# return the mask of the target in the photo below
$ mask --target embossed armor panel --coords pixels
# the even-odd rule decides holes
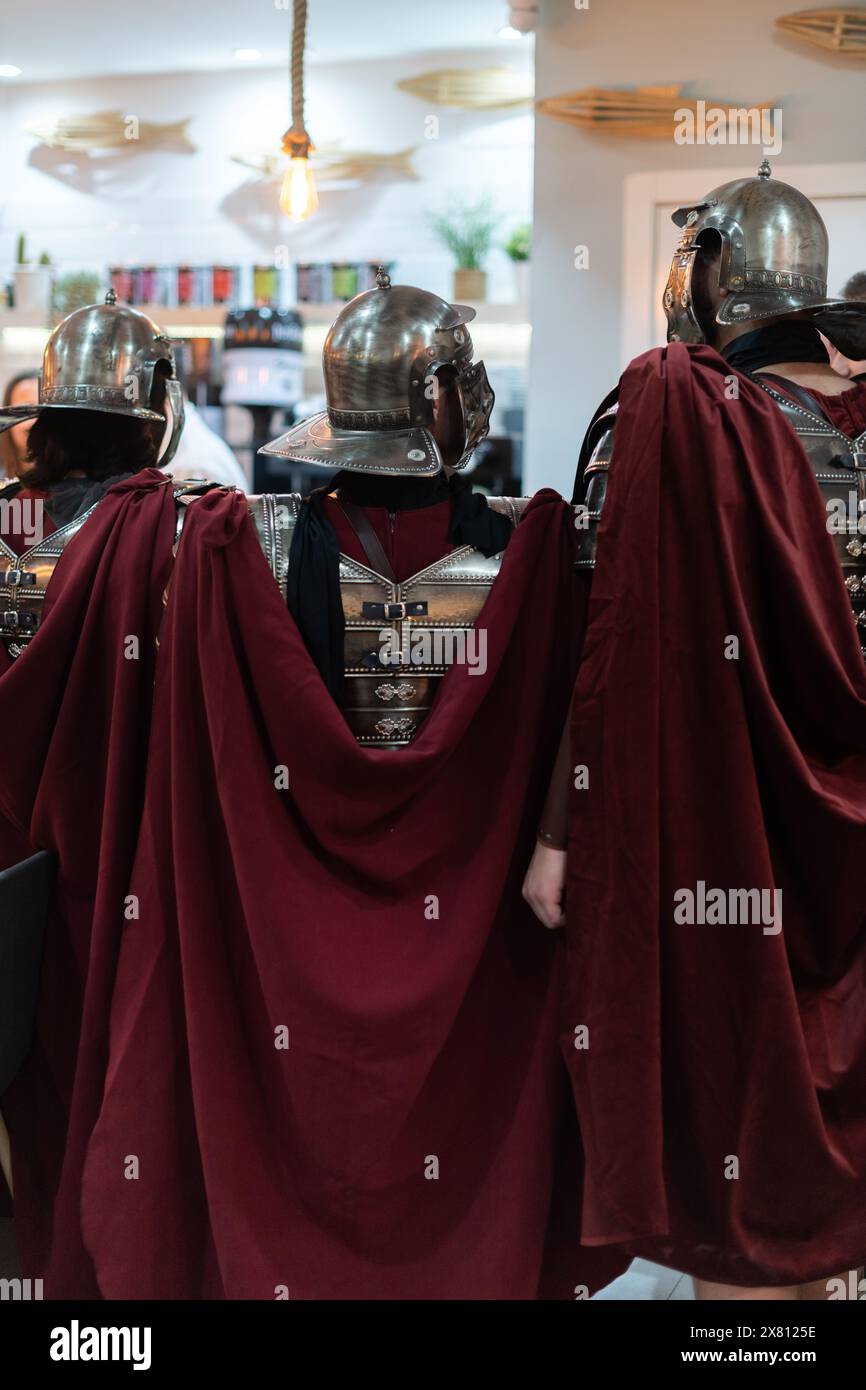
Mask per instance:
[[[773,398],[798,436],[815,475],[824,505],[816,517],[816,525],[830,530],[851,601],[863,653],[866,658],[866,432],[855,439],[847,437],[821,416],[791,401],[768,384],[756,378],[756,383]],[[601,432],[585,470],[583,504],[586,508],[584,528],[578,530],[578,568],[593,569],[596,560],[597,532],[606,493],[610,461],[613,451],[616,411],[616,406],[601,418],[597,427]],[[828,525],[829,519],[844,515],[838,526]]]
[[[470,546],[461,546],[403,582],[392,582],[367,566],[344,555],[340,559],[340,579],[345,622],[346,720],[360,743],[393,748],[409,745],[429,712],[439,683],[456,657],[475,656],[469,634],[479,616],[501,564],[501,554],[487,557]],[[248,497],[251,518],[272,572],[285,595],[291,537],[301,500],[298,495],[266,496]],[[509,516],[516,525],[529,499],[491,498],[488,505]]]
[[[816,477],[824,506],[817,523],[830,530],[854,613],[863,654],[866,658],[866,432],[852,440],[822,417],[792,402],[764,382],[759,382],[762,388],[776,401],[800,439]],[[844,519],[839,525],[830,524],[840,516]]]

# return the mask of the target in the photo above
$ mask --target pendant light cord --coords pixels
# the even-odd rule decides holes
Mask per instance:
[[[306,0],[294,0],[291,57],[291,103],[292,117],[291,134],[303,138],[309,145],[309,141],[304,122],[304,65],[305,35],[308,5]]]

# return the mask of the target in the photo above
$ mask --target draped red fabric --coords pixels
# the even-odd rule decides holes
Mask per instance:
[[[34,848],[52,849],[59,857],[58,892],[45,947],[36,1041],[29,1062],[1,1104],[12,1142],[16,1230],[23,1273],[44,1278],[46,1298],[99,1296],[80,1230],[80,1183],[84,1149],[99,1107],[106,1056],[108,1009],[129,876],[140,818],[157,631],[174,538],[175,508],[169,479],[155,470],[147,470],[112,489],[60,559],[46,599],[44,622],[35,640],[11,666],[1,646],[0,722],[6,731],[0,785],[0,852],[4,866],[18,861]]]
[[[162,631],[144,820],[131,886],[141,910],[124,932],[111,1017],[111,1055],[101,1112],[89,1148],[83,1191],[84,1229],[103,1295],[126,1298],[525,1299],[574,1296],[613,1277],[627,1263],[618,1251],[583,1251],[577,1244],[581,1169],[568,1083],[556,1040],[564,953],[521,902],[520,887],[573,673],[572,518],[562,499],[545,492],[530,506],[510,545],[478,625],[487,635],[487,673],[454,665],[415,744],[397,752],[358,746],[328,695],[266,567],[241,497],[213,493],[190,507]]]
[[[738,398],[730,399],[731,368],[710,349],[674,345],[640,357],[625,373],[572,724],[573,761],[588,768],[588,787],[571,791],[567,1006],[563,1046],[570,1065],[586,1152],[583,1239],[600,1243],[627,1240],[635,1252],[711,1280],[749,1285],[794,1283],[862,1264],[866,1247],[866,676],[851,610],[815,480],[800,444],[774,403],[745,377],[737,377]],[[722,925],[718,909],[688,924],[681,889],[697,895],[712,890],[781,889],[781,932],[763,919]]]

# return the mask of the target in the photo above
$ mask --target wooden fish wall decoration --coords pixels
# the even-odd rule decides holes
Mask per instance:
[[[686,113],[699,124],[712,118],[716,130],[727,124],[731,113],[745,109],[717,101],[708,101],[682,97],[680,85],[643,87],[633,90],[587,88],[560,96],[540,100],[536,105],[541,113],[584,129],[620,136],[653,139],[672,139],[677,125]],[[760,121],[760,113],[773,111],[773,103],[766,102],[748,108]],[[710,139],[706,143],[723,143]]]
[[[52,121],[25,127],[26,132],[35,136],[45,146],[54,149],[86,154],[126,147],[134,148],[151,148],[170,145],[188,152],[196,148],[189,139],[187,129],[191,118],[176,122],[166,123],[143,120],[116,110],[58,118]]]
[[[780,17],[776,22],[777,26],[785,32],[825,50],[855,58],[866,58],[866,8],[853,9],[829,9],[807,10]]]
[[[454,107],[467,110],[480,110],[521,106],[531,102],[533,94],[533,81],[531,73],[506,66],[492,66],[478,69],[447,69],[431,71],[398,82],[396,86],[434,106]]]

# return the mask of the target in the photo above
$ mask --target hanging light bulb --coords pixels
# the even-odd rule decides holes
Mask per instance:
[[[282,184],[279,201],[282,211],[294,221],[303,221],[313,213],[319,205],[313,170],[310,161],[311,147],[308,140],[303,148],[292,136],[292,132],[287,132],[283,142],[283,150],[290,158]]]
[[[279,200],[282,211],[295,221],[302,221],[315,212],[318,202],[313,171],[310,162],[312,145],[304,124],[304,56],[307,0],[293,0],[293,22],[291,56],[291,90],[292,124],[283,137],[282,148],[290,160],[283,181]]]

